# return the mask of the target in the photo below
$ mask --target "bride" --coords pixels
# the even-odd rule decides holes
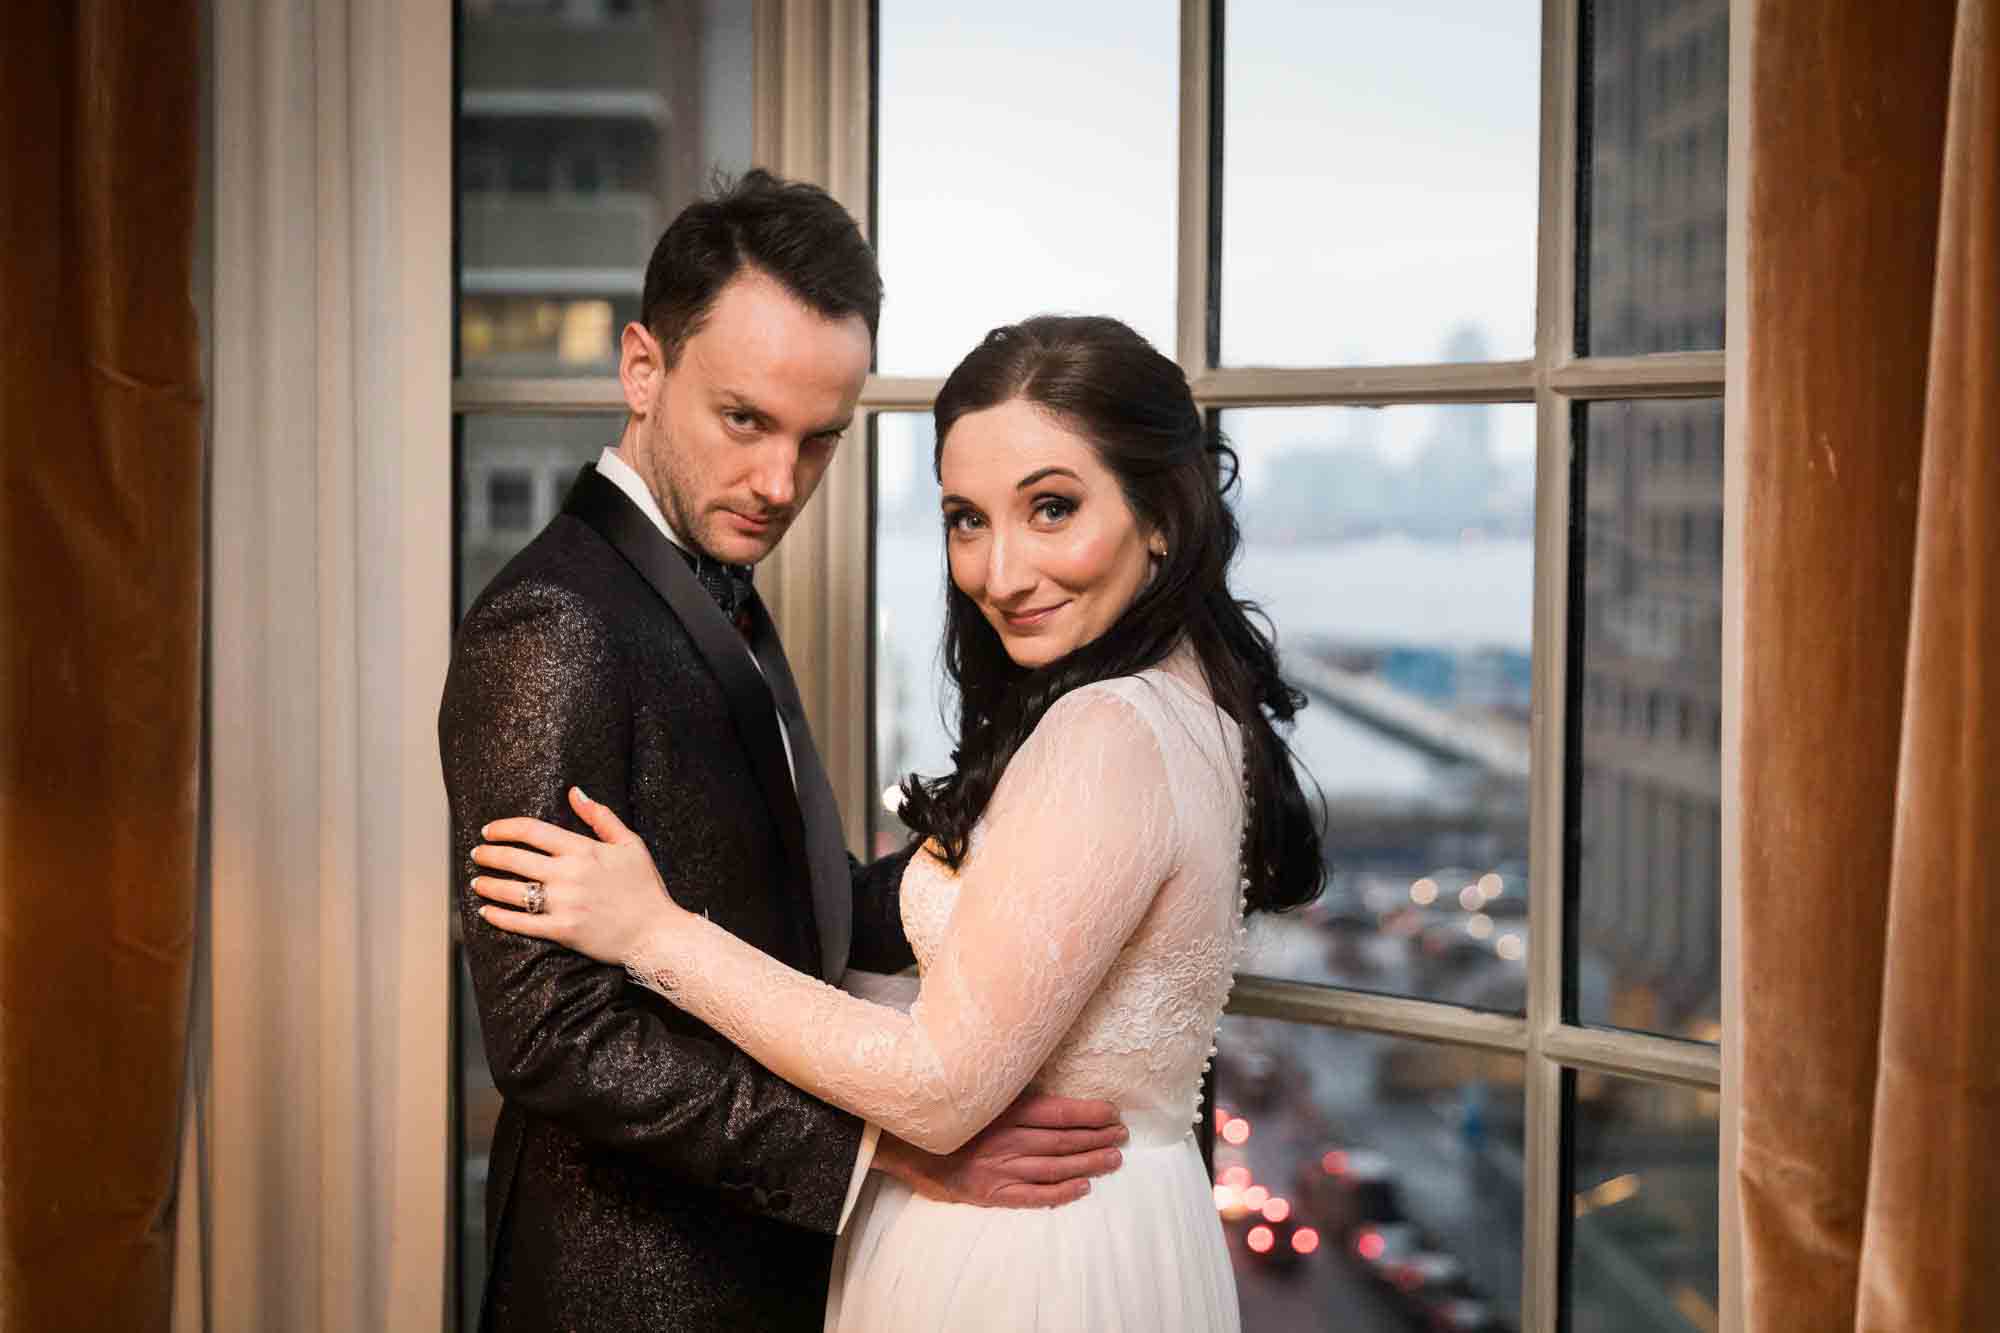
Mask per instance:
[[[1225,584],[1239,529],[1222,495],[1234,481],[1234,454],[1208,434],[1180,369],[1119,321],[1095,317],[1041,317],[993,331],[948,377],[934,410],[948,564],[946,665],[961,700],[954,773],[905,783],[901,817],[925,841],[905,873],[901,909],[921,978],[909,1011],[863,1000],[796,972],[672,901],[644,846],[611,811],[573,789],[571,801],[601,842],[525,818],[487,825],[480,864],[543,884],[542,913],[522,912],[524,883],[487,876],[474,881],[493,925],[558,942],[628,970],[785,1079],[931,1153],[953,1152],[1027,1089],[1116,1102],[1131,1133],[1122,1167],[1074,1202],[1040,1212],[986,1209],[924,1197],[875,1175],[839,1243],[826,1326],[837,1330],[1236,1330],[1239,1321],[1228,1255],[1191,1127],[1249,911],[1299,906],[1321,887],[1320,839],[1274,721],[1288,721],[1303,701],[1280,677],[1274,647]]]

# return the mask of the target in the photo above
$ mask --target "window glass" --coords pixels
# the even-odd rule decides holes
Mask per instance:
[[[1230,1016],[1219,1038],[1215,1090],[1215,1196],[1234,1266],[1245,1329],[1339,1328],[1346,1333],[1401,1333],[1413,1329],[1511,1331],[1520,1327],[1523,1101],[1520,1057],[1308,1025]]]
[[[1580,352],[1608,355],[1721,348],[1724,334],[1728,71],[1727,0],[1596,0],[1584,6],[1584,80],[1579,91],[1583,133],[1579,212]]]
[[[941,649],[944,620],[945,559],[938,487],[932,465],[934,431],[930,413],[887,413],[874,418],[877,485],[874,540],[874,734],[872,792],[879,794],[869,813],[875,854],[901,847],[908,832],[895,817],[898,784],[911,772],[934,778],[950,772],[955,715],[953,698],[945,689]]]
[[[498,467],[487,475],[487,525],[493,533],[523,532],[529,527],[534,510],[534,478],[531,472]]]
[[[749,165],[753,85],[750,6],[719,0],[606,5],[590,0],[519,4],[462,0],[458,128],[459,372],[467,377],[608,375],[615,365],[617,330],[637,315],[646,262],[667,220],[701,191],[713,169],[740,170]]]
[[[1578,1333],[1690,1333],[1718,1328],[1719,1093],[1586,1072],[1568,1074],[1573,1108],[1569,1146],[1573,1188],[1566,1328]]]
[[[1230,580],[1237,596],[1259,604],[1276,631],[1283,669],[1309,700],[1290,739],[1294,754],[1325,804],[1327,889],[1317,904],[1262,921],[1254,930],[1251,971],[1518,1012],[1525,1006],[1534,496],[1533,408],[1525,405],[1386,408],[1258,408],[1221,412],[1220,429],[1239,454],[1241,485],[1235,501],[1245,540]]]
[[[1573,731],[1579,738],[1577,1019],[1714,1042],[1720,1035],[1720,856],[1723,471],[1721,403],[1704,399],[1592,403],[1578,413],[1581,466],[1575,505],[1581,599],[1572,608],[1581,658],[1571,663]]]
[[[877,239],[886,290],[877,365],[886,374],[944,374],[992,327],[1049,311],[1115,315],[1166,350],[1173,347],[1178,136],[1179,8],[1168,0],[1081,4],[1059,0],[1021,0],[1005,5],[929,0],[880,0],[878,31]]]
[[[1307,0],[1230,0],[1225,11],[1220,323],[1222,364],[1288,366],[1480,361],[1526,357],[1533,348],[1539,131],[1540,5],[1523,0],[1411,0],[1393,5],[1318,4]]]
[[[506,562],[557,513],[580,467],[596,459],[603,447],[616,443],[624,421],[617,415],[528,415],[470,414],[461,418],[457,492],[463,497],[459,529],[457,577],[460,616]]]

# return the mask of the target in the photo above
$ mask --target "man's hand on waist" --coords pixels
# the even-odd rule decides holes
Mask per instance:
[[[988,1207],[1050,1207],[1072,1202],[1088,1192],[1090,1178],[1114,1171],[1123,1159],[1117,1148],[1129,1136],[1113,1103],[1055,1097],[1031,1092],[1025,1093],[969,1143],[947,1156],[932,1155],[883,1132],[871,1167],[901,1180],[924,1197]]]

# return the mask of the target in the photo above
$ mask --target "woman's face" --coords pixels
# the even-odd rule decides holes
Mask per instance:
[[[1090,441],[1035,405],[1018,398],[959,418],[949,429],[940,453],[939,466],[949,568],[954,585],[980,609],[1016,665],[1041,667],[1096,639],[1118,619],[1144,586],[1159,539],[1141,527],[1119,484]]]

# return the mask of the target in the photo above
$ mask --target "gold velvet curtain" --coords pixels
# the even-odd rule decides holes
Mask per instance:
[[[1757,1330],[2000,1330],[2000,1227],[1986,1213],[2000,1201],[2000,328],[2000,0],[1795,4],[1751,4],[1747,304],[1745,577],[1742,782],[1742,1059],[1740,1168],[1747,1326]]]
[[[0,1326],[11,1330],[166,1329],[170,1311],[173,1201],[193,946],[200,713],[202,458],[198,340],[192,297],[200,62],[195,0],[19,0],[6,6],[0,67],[0,481],[0,914]]]

